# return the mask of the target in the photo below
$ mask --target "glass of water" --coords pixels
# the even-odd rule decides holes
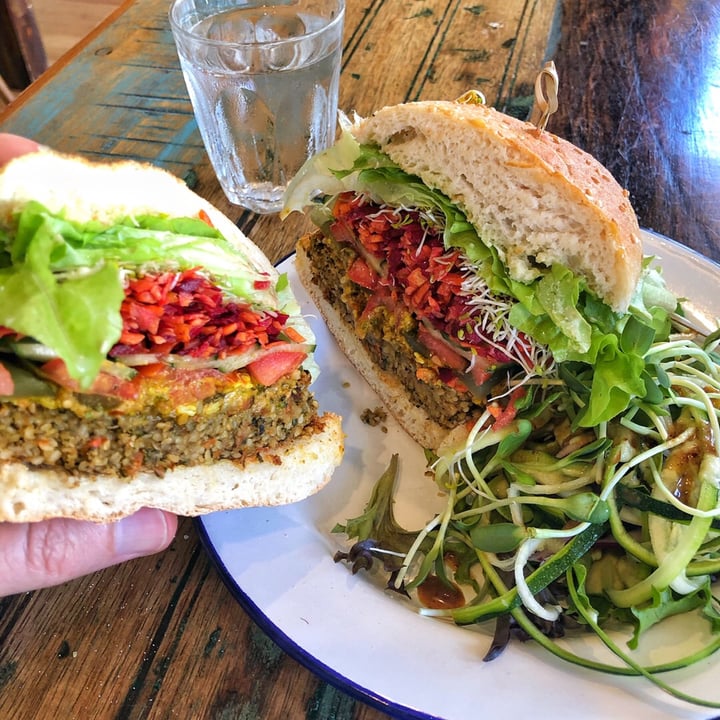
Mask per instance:
[[[307,158],[332,144],[335,137],[345,0],[174,0],[169,11],[169,18],[185,80],[204,144],[224,192],[231,202],[260,213],[278,212],[282,205],[282,197],[287,184]]]

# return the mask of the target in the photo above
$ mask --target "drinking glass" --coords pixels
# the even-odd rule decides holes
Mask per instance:
[[[168,13],[181,66],[203,142],[223,190],[231,202],[260,213],[271,213],[281,210],[283,193],[289,181],[308,157],[332,144],[335,138],[345,2],[340,0],[174,0]]]

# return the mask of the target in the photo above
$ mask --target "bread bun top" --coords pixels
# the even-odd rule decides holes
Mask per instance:
[[[204,210],[217,230],[241,251],[257,271],[277,280],[278,272],[264,254],[234,223],[211,204],[192,191],[183,181],[165,170],[150,164],[129,160],[106,162],[93,162],[81,156],[64,154],[48,149],[42,149],[37,152],[23,155],[12,160],[0,170],[0,225],[8,222],[9,216],[29,201],[37,201],[54,213],[63,212],[67,219],[81,223],[93,220],[110,224],[122,218],[146,214],[159,214],[176,217],[194,217]]]
[[[485,242],[497,248],[512,278],[527,283],[541,272],[538,266],[565,265],[586,280],[589,289],[616,311],[626,311],[641,273],[642,247],[638,223],[627,193],[595,158],[563,139],[485,106],[440,101],[407,103],[383,108],[357,124],[351,132],[361,144],[375,144],[405,171],[420,177],[427,186],[440,190],[462,209]]]

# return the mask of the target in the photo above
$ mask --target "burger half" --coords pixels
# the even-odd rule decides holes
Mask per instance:
[[[328,481],[344,450],[339,416],[321,413],[309,388],[316,369],[313,361],[314,339],[285,280],[232,222],[167,172],[131,162],[97,164],[43,150],[11,161],[0,174],[0,521],[33,521],[55,516],[109,521],[148,505],[187,515],[250,505],[270,505],[297,501],[317,491]]]
[[[421,445],[435,450],[451,432],[467,427],[488,409],[497,418],[511,419],[528,381],[557,378],[564,368],[583,368],[585,409],[576,424],[594,425],[614,416],[646,391],[641,347],[632,344],[668,330],[668,312],[677,305],[657,272],[644,261],[638,223],[625,191],[593,157],[550,133],[479,104],[456,102],[418,102],[385,107],[366,119],[345,120],[342,137],[334,147],[308,161],[287,192],[284,213],[311,208],[318,231],[298,241],[296,262],[301,279],[318,305],[338,343],[404,427]]]

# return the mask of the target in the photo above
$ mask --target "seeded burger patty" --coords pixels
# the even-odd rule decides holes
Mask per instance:
[[[151,472],[159,476],[179,465],[194,465],[232,459],[241,469],[246,460],[255,460],[259,457],[271,462],[273,450],[287,442],[315,429],[318,423],[317,403],[309,391],[310,375],[306,371],[298,370],[271,387],[255,387],[248,378],[239,378],[234,389],[175,409],[167,408],[168,400],[163,399],[140,412],[118,412],[118,406],[107,411],[108,397],[79,395],[60,390],[54,398],[43,401],[21,400],[0,403],[0,460],[20,462],[39,468],[61,468],[67,471],[67,480],[70,484],[74,473],[100,473],[115,476],[131,477],[139,472]]]
[[[406,308],[395,306],[391,309],[381,303],[375,306],[369,304],[374,293],[348,278],[348,270],[358,261],[358,254],[349,246],[317,232],[303,237],[299,243],[299,249],[312,269],[312,282],[343,321],[349,331],[361,338],[365,349],[377,367],[399,381],[413,404],[424,408],[430,418],[442,428],[451,429],[477,417],[482,409],[467,392],[459,392],[441,379],[436,362],[412,347],[411,343],[418,333],[418,321]]]

